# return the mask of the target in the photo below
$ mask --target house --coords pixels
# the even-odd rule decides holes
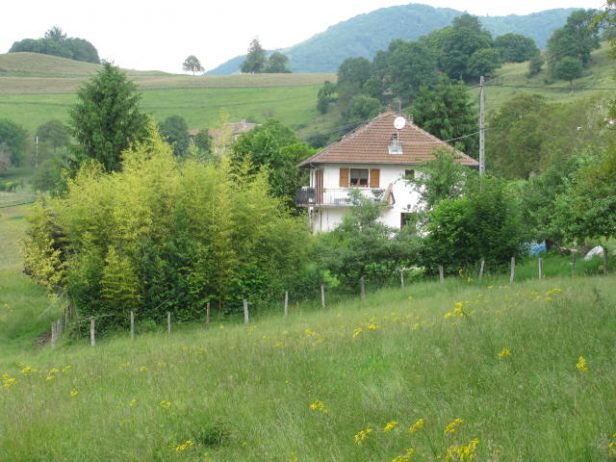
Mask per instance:
[[[457,162],[468,167],[477,168],[478,162],[393,112],[385,112],[335,143],[330,145],[300,164],[300,168],[310,168],[310,186],[304,188],[298,193],[297,204],[308,208],[311,228],[315,233],[333,230],[341,223],[344,215],[353,205],[348,196],[352,188],[358,188],[364,195],[384,204],[380,221],[393,228],[400,229],[420,207],[420,194],[404,179],[415,174],[415,168],[434,158],[433,152],[439,148],[455,151]]]

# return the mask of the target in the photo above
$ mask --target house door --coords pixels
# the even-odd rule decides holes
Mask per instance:
[[[323,170],[321,169],[316,169],[315,172],[315,194],[316,204],[322,204],[323,202]]]

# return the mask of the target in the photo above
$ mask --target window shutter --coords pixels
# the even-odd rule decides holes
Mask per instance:
[[[340,177],[339,186],[342,188],[347,188],[349,185],[349,169],[347,168],[340,168]]]
[[[370,188],[379,188],[380,178],[380,170],[378,169],[371,169],[370,172]]]

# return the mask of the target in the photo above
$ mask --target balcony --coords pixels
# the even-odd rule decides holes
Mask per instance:
[[[324,188],[304,187],[296,193],[296,205],[300,207],[310,207],[314,206],[327,207],[347,207],[357,205],[351,197],[350,193],[354,188]],[[363,196],[372,199],[376,202],[384,202],[385,190],[376,188],[355,188],[360,191]]]

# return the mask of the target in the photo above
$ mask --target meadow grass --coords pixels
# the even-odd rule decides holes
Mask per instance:
[[[616,90],[616,86],[613,59],[610,55],[610,49],[608,44],[604,42],[599,50],[592,53],[592,66],[586,70],[581,78],[574,81],[572,86],[566,81],[551,79],[546,65],[541,73],[531,78],[527,77],[528,69],[528,62],[520,63],[507,63],[497,70],[495,76],[488,80],[486,90],[486,107],[489,112],[497,111],[509,100],[519,94],[537,94],[543,96],[550,102],[571,102],[586,98],[611,98]],[[476,87],[470,90],[474,101],[478,101],[479,89]]]
[[[513,461],[522,460],[608,460],[608,445],[616,428],[616,349],[614,276],[476,285],[453,279],[442,285],[430,282],[370,293],[364,302],[354,299],[325,310],[292,310],[288,319],[273,314],[258,316],[250,326],[215,323],[209,331],[200,326],[187,326],[171,334],[140,335],[132,342],[126,334],[100,340],[96,348],[65,340],[54,352],[49,349],[3,357],[0,367],[4,385],[0,385],[0,460],[58,461],[83,460],[350,461],[391,460],[413,448],[415,461],[447,460],[447,453],[475,452],[475,460]],[[426,426],[412,434],[407,429],[422,418]],[[448,433],[444,429],[456,419],[464,420]]]
[[[317,91],[325,80],[335,81],[335,74],[268,74],[217,76],[193,76],[128,70],[128,75],[137,85],[142,94],[142,110],[153,114],[159,122],[171,115],[182,115],[191,128],[213,128],[228,120],[235,121],[246,119],[257,122],[263,122],[270,118],[277,118],[293,128],[301,128],[314,120],[330,128],[332,121],[328,118],[319,117],[316,108]],[[76,100],[76,90],[98,70],[99,66],[60,58],[29,53],[0,54],[0,118],[8,118],[23,126],[32,133],[42,124],[52,119],[68,122],[69,110]]]

